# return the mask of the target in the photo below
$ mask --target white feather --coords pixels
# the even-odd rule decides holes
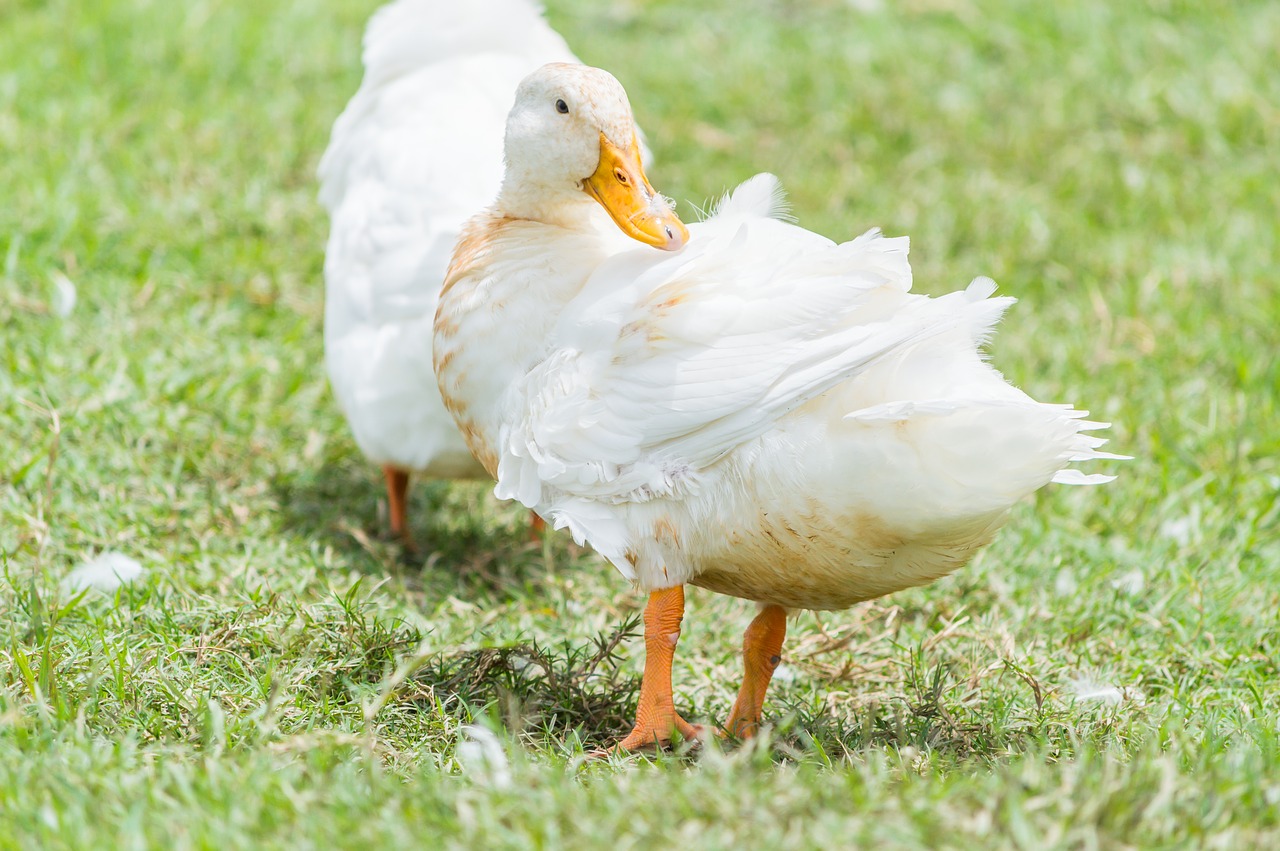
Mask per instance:
[[[571,187],[602,132],[625,138],[630,113],[617,82],[597,70],[556,68],[535,75],[521,87],[512,115],[520,145],[507,145],[508,178],[493,208],[474,223],[465,261],[456,266],[436,326],[441,385],[478,448],[498,470],[497,496],[519,500],[593,547],[647,591],[688,583],[784,607],[832,609],[925,583],[958,569],[991,540],[1018,501],[1053,481],[1094,485],[1107,477],[1068,470],[1072,463],[1108,457],[1085,411],[1036,401],[1005,381],[985,360],[981,348],[1013,299],[994,297],[994,282],[977,277],[966,289],[936,298],[913,294],[907,240],[870,231],[841,245],[778,219],[781,194],[771,175],[754,177],[720,203],[711,219],[688,228],[688,243],[670,253],[634,247],[596,206]],[[552,81],[590,104],[598,126],[553,121],[541,98]]]
[[[74,283],[70,279],[60,272],[55,271],[53,275],[54,295],[52,307],[54,314],[61,318],[67,318],[73,312],[77,302],[77,289]]]
[[[724,221],[748,218],[772,218],[784,221],[794,221],[789,202],[778,178],[770,173],[761,173],[745,181],[731,192],[727,192],[715,203],[708,218],[714,218]]]
[[[141,564],[131,557],[118,552],[108,551],[82,562],[64,577],[61,584],[65,592],[74,593],[89,589],[110,593],[122,586],[136,581],[142,577],[145,571]]]

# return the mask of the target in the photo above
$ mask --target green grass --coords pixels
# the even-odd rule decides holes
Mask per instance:
[[[413,561],[377,537],[378,475],[359,456],[327,391],[321,361],[323,219],[312,175],[331,123],[359,82],[359,34],[374,2],[0,2],[0,847],[406,847],[653,847],[653,841],[696,847],[1259,847],[1280,841],[1280,284],[1279,280],[1280,6],[1267,2],[1029,3],[914,0],[863,13],[835,0],[550,2],[552,20],[584,59],[611,68],[625,83],[657,157],[650,179],[668,194],[699,203],[760,169],[781,175],[803,224],[837,238],[875,226],[912,236],[918,289],[939,294],[986,273],[1019,299],[993,345],[994,363],[1037,398],[1076,402],[1111,421],[1115,450],[1136,455],[1104,489],[1050,489],[1024,508],[980,560],[953,578],[842,613],[799,616],[768,709],[775,729],[757,746],[582,765],[582,752],[619,734],[634,700],[640,658],[633,620],[642,602],[601,559],[562,540],[527,544],[521,512],[493,502],[484,485],[419,484],[413,523],[426,557]],[[724,719],[738,681],[736,647],[752,607],[693,589],[676,671],[677,701],[692,719]],[[80,560],[107,549],[138,557],[149,573],[114,596],[66,594],[58,582]],[[499,730],[511,781],[456,759],[462,725],[478,720]],[[65,319],[52,310],[59,275],[76,284],[79,304]],[[1082,679],[1124,690],[1118,704],[1076,699]]]

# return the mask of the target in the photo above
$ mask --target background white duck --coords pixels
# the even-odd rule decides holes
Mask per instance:
[[[765,174],[745,183],[704,223],[686,229],[643,176],[627,94],[609,73],[584,66],[549,65],[522,81],[506,129],[507,174],[494,207],[471,222],[454,255],[434,328],[437,375],[445,401],[475,454],[498,480],[496,495],[518,500],[590,544],[652,596],[645,614],[647,659],[635,729],[618,746],[627,750],[698,731],[673,710],[670,667],[683,613],[683,584],[691,583],[764,604],[743,639],[746,674],[727,728],[749,736],[757,726],[766,688],[780,656],[788,608],[834,609],[934,580],[961,567],[994,536],[1016,502],[1049,482],[1093,485],[1111,478],[1067,469],[1071,462],[1107,457],[1081,411],[1034,401],[985,363],[979,349],[1012,299],[989,298],[995,286],[986,278],[939,299],[912,294],[906,241],[871,232],[841,245],[782,221],[776,180]],[[637,248],[621,234],[662,249]]]
[[[331,385],[362,452],[385,470],[391,531],[409,542],[406,497],[410,473],[447,478],[484,477],[484,470],[475,462],[441,403],[431,367],[431,326],[450,252],[466,219],[493,201],[503,176],[501,133],[518,82],[530,71],[549,61],[577,62],[562,38],[543,19],[540,4],[527,0],[398,0],[379,9],[370,20],[364,41],[362,84],[334,125],[330,143],[319,165],[320,199],[332,218],[326,253],[325,359]]]

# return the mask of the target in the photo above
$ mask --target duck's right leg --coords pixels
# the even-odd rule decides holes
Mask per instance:
[[[684,594],[683,585],[651,593],[644,615],[646,657],[635,725],[631,733],[611,749],[617,751],[632,751],[645,747],[669,743],[673,730],[686,740],[695,740],[703,727],[686,722],[675,710],[672,689],[672,664],[684,613]]]
[[[383,469],[387,488],[389,523],[391,533],[409,549],[413,549],[414,546],[407,519],[407,495],[409,480],[409,472],[387,464]]]

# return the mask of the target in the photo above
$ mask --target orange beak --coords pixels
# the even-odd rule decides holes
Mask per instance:
[[[601,204],[621,230],[630,237],[648,245],[671,251],[681,248],[689,239],[688,231],[666,200],[654,190],[645,177],[641,163],[639,146],[634,136],[630,145],[622,149],[613,145],[602,132],[600,139],[600,159],[596,172],[583,182],[583,190]]]

